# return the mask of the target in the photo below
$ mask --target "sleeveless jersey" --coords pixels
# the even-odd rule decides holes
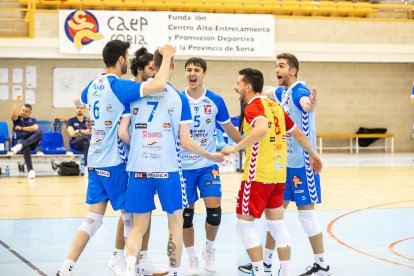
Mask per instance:
[[[178,133],[180,124],[188,124],[192,123],[190,109],[188,101],[184,94],[177,91],[169,82],[162,93],[146,96],[139,100],[130,103],[131,129],[131,138],[130,149],[128,157],[127,171],[134,172],[174,172],[179,171],[180,162],[179,153],[180,149]]]
[[[280,105],[266,97],[256,96],[249,101],[244,111],[243,131],[246,136],[252,131],[255,121],[260,118],[265,118],[268,122],[268,130],[266,135],[258,142],[246,148],[246,160],[244,170],[244,174],[242,180],[250,182],[255,181],[265,183],[286,183],[286,142],[285,137],[286,133],[292,131],[295,126],[293,122],[285,113]]]
[[[216,121],[221,124],[229,122],[230,118],[227,108],[222,97],[209,90],[206,89],[202,97],[196,100],[190,97],[186,91],[183,92],[189,101],[193,122],[191,126],[191,136],[202,148],[209,152],[216,152]],[[215,164],[214,162],[191,152],[181,149],[181,153],[183,169],[188,170],[197,169],[207,167]]]
[[[300,104],[300,99],[305,96],[306,97],[310,96],[311,92],[302,82],[296,82],[286,90],[278,88],[275,91],[275,95],[280,102],[285,111],[292,119],[295,123],[305,134],[309,139],[316,150],[315,116],[315,112],[308,113],[303,110]],[[288,160],[286,165],[290,168],[296,168],[305,167],[305,162],[307,154],[296,140],[288,134],[287,136]]]
[[[109,75],[101,75],[94,79],[84,90],[81,95],[81,103],[88,105],[89,115],[92,125],[92,133],[88,155],[88,167],[106,167],[115,166],[125,161],[126,156],[124,151],[123,144],[118,138],[118,128],[120,119],[124,110],[125,105],[134,100],[139,99],[142,95],[142,88],[141,83],[134,82],[127,80],[120,79],[116,76],[111,74]]]

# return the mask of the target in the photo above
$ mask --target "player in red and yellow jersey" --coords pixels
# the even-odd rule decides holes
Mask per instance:
[[[260,71],[250,68],[239,70],[239,76],[234,88],[240,95],[240,100],[247,104],[243,114],[244,116],[242,127],[245,138],[234,146],[225,147],[222,152],[226,154],[230,154],[246,148],[245,171],[239,192],[236,211],[237,215],[237,231],[247,251],[252,262],[254,275],[266,275],[264,270],[262,250],[260,239],[255,231],[253,222],[265,212],[268,223],[268,230],[276,240],[278,253],[281,265],[280,276],[289,275],[290,251],[290,237],[283,220],[283,195],[286,179],[286,157],[287,153],[285,135],[288,133],[293,136],[310,155],[311,165],[316,172],[320,172],[322,168],[322,162],[309,141],[302,131],[295,127],[294,123],[278,104],[265,97],[260,97],[264,82],[263,75]]]

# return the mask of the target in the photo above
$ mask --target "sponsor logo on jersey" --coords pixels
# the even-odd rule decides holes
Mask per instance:
[[[187,160],[196,160],[200,157],[197,155],[188,154],[184,154],[180,157],[182,157],[182,159]]]
[[[153,132],[144,130],[142,135],[144,139],[145,138],[162,138],[162,132]]]
[[[270,137],[270,142],[275,142],[275,137]]]
[[[139,110],[138,108],[134,108],[133,111],[133,115],[137,115]]]
[[[293,183],[295,187],[297,187],[302,184],[301,178],[300,177],[295,175],[295,176],[292,177],[292,183]]]
[[[94,135],[104,136],[105,135],[105,131],[103,130],[94,129]]]
[[[164,124],[163,122],[163,128],[166,129],[170,129],[171,128],[171,124],[169,122],[165,122]]]
[[[169,174],[166,172],[135,172],[134,174],[134,178],[139,179],[145,179],[149,178],[160,179],[167,179],[169,178]]]
[[[198,106],[194,106],[194,108],[193,108],[196,113],[196,115],[199,111],[199,107]]]
[[[148,146],[152,146],[156,144],[158,142],[154,140],[151,141],[150,140],[147,144]]]
[[[147,128],[147,124],[145,123],[136,123],[135,125],[135,129],[146,129]]]
[[[95,121],[93,120],[91,120],[91,125],[94,126],[95,125]]]
[[[212,171],[211,169],[211,175],[215,178],[217,178],[219,175],[219,171],[217,169],[213,169]]]
[[[175,107],[170,107],[168,110],[169,115],[173,115],[175,109],[173,108]]]
[[[285,166],[279,163],[275,163],[274,166],[275,169],[283,169],[284,167]]]
[[[200,141],[200,144],[206,144],[207,140],[208,139],[204,138]]]
[[[112,121],[108,120],[105,121],[105,126],[107,127],[111,127],[112,125]]]
[[[95,139],[95,144],[98,145],[100,145],[102,141],[101,137],[100,139],[99,137],[96,141]]]
[[[156,159],[160,159],[161,155],[161,154],[147,152],[143,152],[142,154],[142,158],[147,159],[155,160]]]
[[[91,12],[84,10],[79,10],[73,12],[69,14],[64,23],[64,28],[66,36],[74,45],[76,49],[81,50],[83,46],[90,44],[94,41],[102,39],[103,37],[101,33],[99,33],[99,23],[95,16]]]
[[[211,114],[211,105],[204,105],[204,113],[207,114]]]
[[[191,132],[191,136],[194,138],[204,138],[208,137],[208,133],[204,130],[192,130]]]
[[[210,124],[211,123],[211,119],[206,119],[206,124]]]
[[[108,106],[107,104],[106,110],[111,113],[113,112],[112,106],[110,103]]]
[[[209,181],[205,183],[208,185],[217,185],[222,183],[219,181]]]
[[[96,172],[98,176],[101,176],[109,178],[110,176],[110,172],[108,171],[97,169],[95,169]]]

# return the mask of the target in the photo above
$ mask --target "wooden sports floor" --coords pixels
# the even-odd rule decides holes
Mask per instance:
[[[352,275],[384,275],[401,276],[414,275],[414,153],[397,154],[369,153],[358,154],[322,154],[325,167],[321,175],[323,204],[317,206],[318,214],[324,233],[326,257],[335,275],[347,276]],[[30,181],[24,175],[13,177],[0,177],[0,275],[54,275],[64,259],[74,233],[82,222],[88,208],[84,202],[87,181],[87,177],[62,177],[48,169],[39,172],[36,180]],[[235,197],[237,193],[241,174],[231,172],[233,167],[229,161],[227,166],[223,166],[221,175],[223,186],[223,215],[221,228],[216,243],[216,259],[218,271],[215,275],[244,275],[237,271],[237,266],[249,261],[235,230]],[[117,217],[110,207],[103,225],[89,244],[75,267],[74,275],[112,275],[106,266],[113,248]],[[286,214],[287,225],[292,237],[292,275],[303,273],[307,267],[313,263],[313,256],[308,242],[297,217],[295,208],[292,203]],[[150,246],[150,255],[153,262],[160,266],[167,266],[166,248],[167,232],[166,217],[158,210],[153,218]],[[203,243],[204,207],[199,203],[194,221],[196,229],[196,247],[200,252]],[[256,223],[257,231],[265,237],[265,221],[261,220]],[[182,271],[185,273],[188,263],[186,252],[183,251]],[[273,266],[278,267],[276,259]],[[213,275],[206,272],[201,275]]]

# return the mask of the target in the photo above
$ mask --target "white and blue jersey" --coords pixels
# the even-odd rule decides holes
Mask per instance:
[[[163,92],[146,96],[139,100],[130,103],[131,129],[131,143],[128,158],[127,171],[132,172],[174,172],[179,171],[179,163],[177,159],[179,155],[179,141],[178,132],[180,124],[189,124],[192,122],[190,109],[188,101],[186,97],[175,89],[169,82]]]
[[[202,148],[209,152],[216,152],[216,139],[215,135],[216,127],[216,121],[221,124],[224,124],[230,121],[230,117],[226,106],[222,97],[205,88],[204,94],[198,99],[194,99],[188,95],[187,91],[182,92],[188,99],[190,105],[193,122],[191,126],[191,136]],[[198,155],[181,149],[181,152],[183,169],[188,170],[203,168],[214,165],[214,162]]]
[[[88,155],[88,166],[98,168],[116,166],[125,161],[126,156],[121,142],[118,138],[118,128],[120,119],[124,111],[124,106],[130,102],[138,99],[142,97],[142,88],[141,83],[120,79],[116,76],[111,74],[109,75],[101,75],[94,79],[83,91],[80,98],[82,103],[88,105],[92,126],[92,133]]]
[[[314,112],[309,113],[303,110],[300,104],[300,99],[303,97],[309,97],[311,93],[309,89],[301,82],[297,82],[286,90],[282,87],[278,87],[275,91],[275,95],[286,112],[294,122],[298,128],[302,130],[311,142],[314,148],[316,149],[315,120],[315,116]],[[305,166],[304,151],[300,144],[293,138],[287,135],[287,167],[292,168],[299,168]]]

